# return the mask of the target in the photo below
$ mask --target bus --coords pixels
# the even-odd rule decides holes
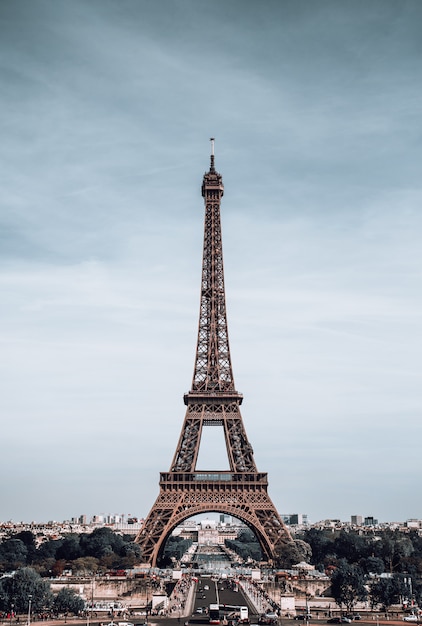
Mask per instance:
[[[223,616],[224,620],[228,619],[236,624],[249,624],[248,606],[237,606],[213,604],[209,604],[209,624],[219,625],[221,622],[221,616]],[[225,620],[223,623],[227,623]]]
[[[210,604],[209,609],[209,624],[219,625],[220,623],[220,609],[219,604]]]
[[[248,607],[246,606],[240,606],[239,609],[239,623],[244,624],[248,624],[249,622]]]

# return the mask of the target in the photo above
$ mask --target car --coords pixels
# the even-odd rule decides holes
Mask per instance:
[[[411,614],[403,617],[403,621],[410,622],[418,622],[420,621],[417,615],[413,614]]]
[[[258,620],[258,624],[261,625],[269,625],[276,624],[277,622],[277,616],[274,614],[261,614]]]
[[[196,613],[201,614],[203,613],[203,611],[202,607],[198,607],[196,610]]]
[[[351,623],[352,619],[346,616],[343,616],[339,619],[341,619],[341,623]]]
[[[308,614],[303,614],[297,615],[293,618],[296,620],[302,621],[306,621],[312,618],[312,616],[309,612]]]

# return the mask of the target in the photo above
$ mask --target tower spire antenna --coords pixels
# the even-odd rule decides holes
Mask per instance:
[[[210,138],[211,146],[211,157],[210,172],[215,172],[214,157],[214,143],[215,139],[212,137]]]

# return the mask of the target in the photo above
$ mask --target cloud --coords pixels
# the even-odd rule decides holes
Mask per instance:
[[[0,11],[2,171],[0,251],[2,413],[5,417],[3,469],[20,460],[4,517],[60,518],[112,508],[146,514],[155,497],[158,473],[169,466],[183,421],[182,395],[191,384],[199,303],[203,217],[200,181],[209,163],[208,137],[216,136],[216,161],[225,183],[222,216],[230,338],[235,378],[244,395],[243,416],[260,468],[269,472],[270,486],[280,509],[307,512],[312,519],[361,512],[392,519],[420,516],[414,498],[417,457],[405,458],[420,429],[420,327],[421,293],[420,142],[416,130],[420,114],[420,4],[378,1],[370,4],[272,2],[263,7],[234,0],[213,12],[190,0],[157,6],[156,2],[40,2],[3,3]],[[35,483],[56,494],[62,483],[65,494],[44,505],[33,496]],[[121,469],[108,470],[113,458],[120,459]],[[145,476],[139,493],[132,487]]]

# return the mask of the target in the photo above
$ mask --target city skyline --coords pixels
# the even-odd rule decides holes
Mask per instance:
[[[155,501],[160,471],[168,471],[184,419],[183,397],[192,380],[198,320],[204,210],[200,187],[209,163],[209,137],[215,136],[216,168],[223,176],[222,226],[230,347],[236,388],[243,394],[242,415],[259,471],[268,472],[269,493],[278,511],[306,511],[311,520],[373,514],[382,522],[422,517],[419,494],[422,392],[421,379],[422,327],[420,139],[418,133],[422,98],[420,26],[422,6],[417,0],[319,1],[216,2],[212,7],[197,1],[73,0],[20,0],[0,3],[2,164],[0,274],[1,380],[0,409],[2,432],[0,519],[69,519],[78,511],[128,510],[144,518]],[[219,441],[208,432],[200,469],[223,469]]]
[[[58,525],[89,526],[115,526],[119,528],[132,525],[138,531],[144,521],[143,517],[134,515],[130,513],[95,513],[90,515],[81,514],[62,520],[49,518],[25,520],[0,520],[0,526],[6,527],[10,524],[27,526]],[[291,526],[317,526],[322,524],[331,527],[336,523],[343,527],[365,527],[396,526],[418,528],[422,528],[422,519],[410,518],[403,520],[379,520],[371,514],[366,515],[354,514],[349,515],[349,519],[341,519],[337,517],[311,520],[306,513],[288,513],[278,512],[286,525]],[[176,527],[194,523],[198,524],[210,520],[214,522],[245,525],[245,522],[234,516],[215,512],[193,515],[182,522]]]

